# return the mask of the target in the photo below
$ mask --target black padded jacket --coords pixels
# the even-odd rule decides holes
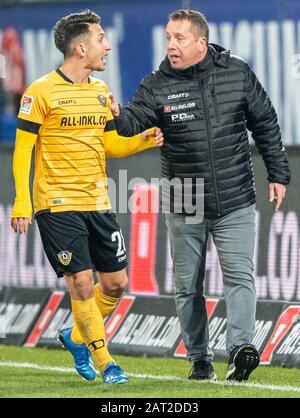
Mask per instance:
[[[268,181],[284,184],[289,184],[290,174],[286,152],[282,144],[276,113],[268,96],[252,70],[242,59],[231,55],[229,51],[217,45],[211,44],[204,60],[184,70],[172,70],[167,56],[161,64],[159,70],[145,77],[132,100],[127,106],[121,109],[120,116],[114,119],[119,134],[129,136],[136,134],[152,126],[159,126],[164,133],[165,143],[161,150],[161,158],[162,176],[169,179],[180,178],[204,179],[204,208],[206,217],[215,218],[255,203],[255,189],[247,128],[251,133],[256,145],[263,158],[268,174]]]

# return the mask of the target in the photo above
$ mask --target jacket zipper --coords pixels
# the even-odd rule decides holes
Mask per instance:
[[[218,216],[221,216],[221,212],[219,199],[217,191],[217,187],[216,176],[214,167],[214,163],[212,146],[209,125],[208,120],[207,103],[205,97],[203,85],[201,80],[199,81],[200,87],[200,89],[204,107],[205,119],[208,142],[211,164],[212,175],[213,179],[215,196],[216,200]]]
[[[217,123],[221,122],[220,121],[220,116],[217,100],[214,87],[211,87],[211,93],[214,107],[216,118]]]

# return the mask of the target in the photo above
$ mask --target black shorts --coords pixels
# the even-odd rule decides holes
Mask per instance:
[[[94,269],[101,272],[114,272],[119,271],[127,267],[127,263],[126,250],[123,236],[115,214],[110,211],[100,212],[94,211],[88,212],[67,211],[56,213],[43,213],[36,216],[37,221],[44,249],[49,260],[58,277],[63,277],[65,272],[74,273],[89,269]]]

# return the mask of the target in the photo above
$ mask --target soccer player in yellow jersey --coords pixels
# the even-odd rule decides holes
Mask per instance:
[[[32,214],[29,186],[29,175],[32,150],[35,145],[34,210],[46,254],[58,277],[64,277],[70,294],[75,327],[61,330],[59,338],[65,346],[73,355],[77,372],[88,380],[95,380],[96,374],[91,357],[91,352],[102,374],[103,382],[111,384],[126,382],[128,378],[122,369],[114,361],[107,348],[103,319],[114,309],[128,283],[126,272],[126,251],[122,234],[115,215],[112,211],[107,193],[106,156],[121,157],[155,146],[162,146],[163,136],[158,128],[130,138],[118,137],[111,112],[108,88],[104,83],[90,76],[91,71],[104,71],[106,64],[104,58],[111,48],[100,25],[100,17],[88,10],[82,12],[63,17],[56,24],[54,34],[55,44],[64,55],[64,62],[60,68],[41,78],[28,87],[22,98],[18,119],[13,166],[16,194],[11,223],[15,232],[26,233],[31,220]],[[99,282],[94,288],[93,279],[93,268],[97,273]]]

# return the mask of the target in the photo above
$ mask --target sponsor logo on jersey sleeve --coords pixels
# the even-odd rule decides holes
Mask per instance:
[[[34,97],[30,96],[24,95],[22,99],[21,105],[20,108],[20,112],[28,115],[31,113],[32,105],[33,105]]]

